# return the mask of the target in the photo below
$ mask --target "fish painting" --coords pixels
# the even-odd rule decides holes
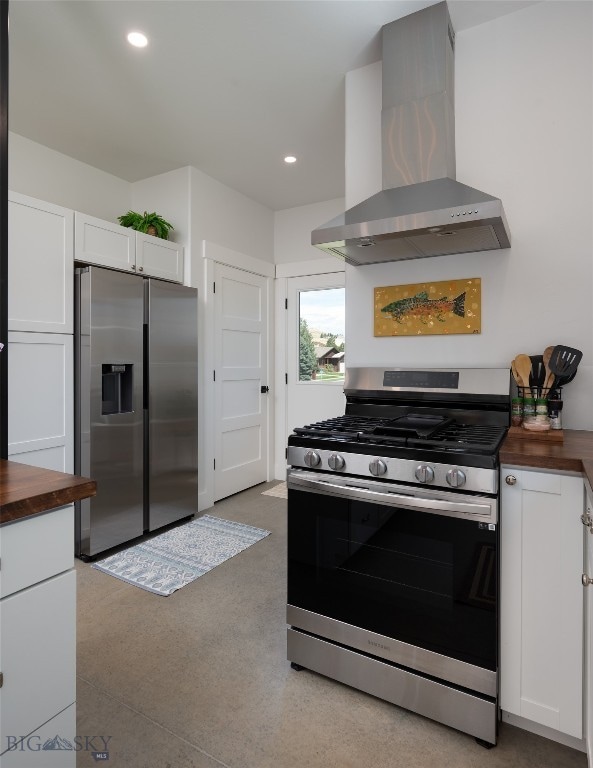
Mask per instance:
[[[429,299],[428,294],[425,290],[412,297],[400,299],[392,302],[382,308],[381,311],[401,325],[405,319],[416,318],[426,325],[428,317],[434,317],[441,322],[446,322],[446,315],[450,313],[460,317],[465,317],[465,308],[466,292],[461,293],[455,298],[450,299],[446,296],[436,299]]]

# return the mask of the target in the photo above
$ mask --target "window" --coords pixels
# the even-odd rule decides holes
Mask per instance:
[[[330,288],[329,289],[299,290],[299,381],[336,382],[344,382],[345,356],[344,316],[345,288]]]

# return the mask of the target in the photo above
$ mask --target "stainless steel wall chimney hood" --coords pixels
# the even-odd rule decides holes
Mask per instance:
[[[383,68],[382,150],[383,190],[312,232],[312,244],[357,266],[382,262],[505,248],[510,247],[510,236],[501,200],[455,181],[454,98],[454,37],[446,2],[441,2],[386,25],[382,28]]]

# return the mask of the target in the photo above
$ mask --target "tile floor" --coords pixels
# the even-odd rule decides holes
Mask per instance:
[[[286,501],[260,493],[275,484],[268,483],[221,501],[208,513],[272,530],[272,535],[170,596],[161,597],[126,584],[78,561],[78,734],[109,736],[109,768],[394,768],[587,768],[586,755],[503,723],[497,748],[487,751],[468,736],[310,672],[294,672],[285,658],[285,593]],[[98,765],[87,752],[78,753],[78,768]]]

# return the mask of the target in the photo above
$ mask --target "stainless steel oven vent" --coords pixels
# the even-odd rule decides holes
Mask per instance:
[[[312,232],[312,244],[339,257],[356,266],[381,262],[505,248],[510,247],[510,237],[502,204],[499,199],[456,181],[454,122],[454,37],[446,2],[441,2],[386,25],[382,28],[383,66],[382,152],[383,190]]]

